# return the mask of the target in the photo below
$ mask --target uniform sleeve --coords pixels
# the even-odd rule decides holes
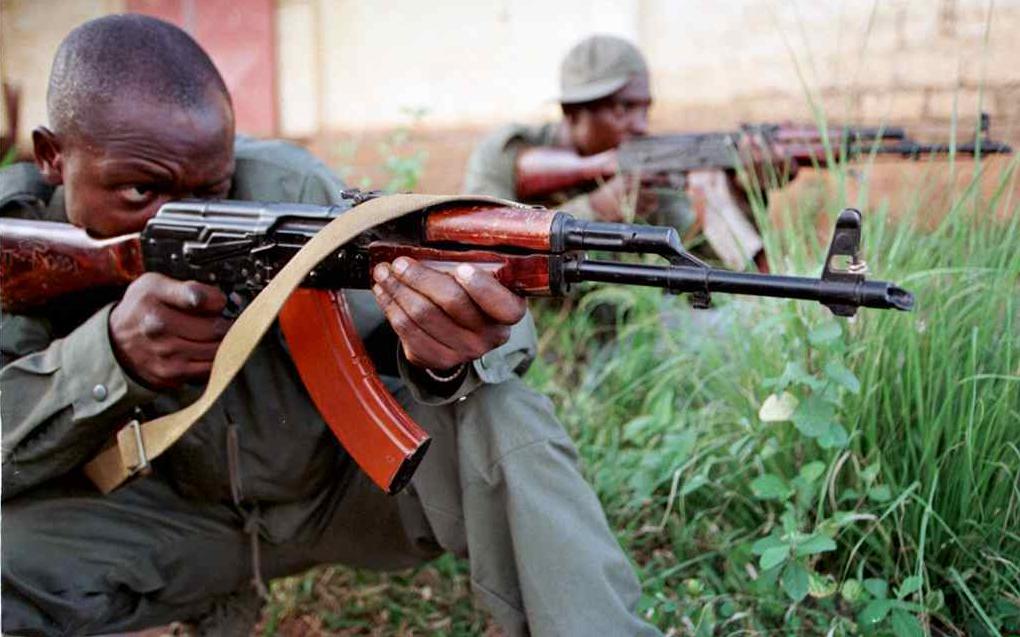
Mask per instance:
[[[7,499],[33,486],[73,470],[94,455],[109,438],[130,419],[135,407],[152,400],[156,394],[132,380],[115,359],[107,329],[112,303],[95,314],[65,337],[50,341],[48,326],[44,320],[21,316],[4,316],[1,339],[4,366],[0,370],[0,407],[3,498]]]
[[[493,196],[513,200],[517,200],[516,187],[516,159],[523,145],[523,128],[513,125],[499,129],[482,140],[470,156],[465,174],[463,190],[465,194]]]

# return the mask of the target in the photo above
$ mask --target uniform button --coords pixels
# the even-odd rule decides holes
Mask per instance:
[[[93,387],[92,391],[92,395],[95,400],[100,402],[106,399],[108,391],[105,385],[101,384],[98,384]]]

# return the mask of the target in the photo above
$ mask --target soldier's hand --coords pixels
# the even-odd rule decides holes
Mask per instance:
[[[776,185],[782,186],[795,178],[798,171],[798,163],[789,155],[781,144],[770,144],[767,140],[756,135],[742,135],[738,144],[738,151],[746,173],[742,177],[750,183],[740,183],[741,187],[746,190],[751,189],[766,190]]]
[[[526,312],[526,301],[503,286],[490,274],[469,264],[460,264],[451,275],[428,267],[410,258],[400,256],[391,264],[379,264],[373,272],[375,283],[373,290],[376,299],[400,339],[405,357],[414,365],[441,373],[478,358],[490,350],[506,342],[512,325],[520,320]]]
[[[647,187],[655,183],[639,179],[636,175],[618,174],[588,195],[590,203],[600,221],[620,222],[629,221],[631,216],[646,218],[655,212],[658,206],[658,193]]]
[[[109,329],[115,355],[123,367],[136,378],[153,388],[175,387],[187,381],[201,379],[208,375],[219,344],[230,327],[231,321],[220,315],[228,301],[222,291],[215,287],[193,281],[180,281],[155,273],[146,273],[131,284],[110,316]]]

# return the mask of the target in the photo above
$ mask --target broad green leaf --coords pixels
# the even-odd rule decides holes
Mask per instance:
[[[810,578],[809,571],[796,561],[790,561],[785,568],[781,577],[781,585],[784,590],[793,601],[799,602],[805,598],[809,592]]]
[[[893,604],[890,600],[882,599],[876,599],[867,604],[858,616],[858,620],[864,627],[869,628],[881,621],[886,617],[891,609]]]
[[[815,598],[824,598],[829,597],[835,594],[838,588],[838,584],[832,575],[822,575],[814,572],[810,572],[809,595]]]
[[[836,544],[833,539],[821,534],[816,534],[796,546],[796,556],[806,556],[836,550]]]
[[[785,546],[781,547],[775,547],[766,549],[761,556],[759,563],[760,567],[764,570],[768,570],[784,563],[789,555],[789,549]]]
[[[868,496],[872,501],[881,503],[888,501],[891,497],[890,487],[884,485],[878,485],[880,486],[871,487],[868,491]]]
[[[851,500],[856,500],[860,498],[862,494],[855,489],[851,488],[847,488],[842,491],[838,499],[839,502],[843,502]]]
[[[785,391],[791,384],[800,383],[807,384],[811,381],[816,379],[806,371],[800,363],[796,362],[788,362],[785,367],[782,375],[776,378],[766,379],[763,383],[764,387],[773,389],[778,393]]]
[[[704,474],[699,474],[684,483],[679,493],[681,496],[685,496],[695,491],[709,482],[709,480]]]
[[[656,425],[655,419],[648,415],[641,415],[627,422],[623,429],[622,434],[625,441],[638,443],[639,444],[644,441],[648,434],[659,433],[655,431],[650,431],[652,425]]]
[[[911,614],[898,609],[892,611],[890,623],[895,637],[924,637],[924,630],[917,618]]]
[[[650,408],[648,411],[658,420],[664,424],[669,424],[672,420],[675,402],[675,392],[671,389],[667,389],[654,394],[645,401],[650,403]]]
[[[945,604],[944,593],[940,590],[937,589],[929,592],[925,597],[924,602],[924,606],[927,611],[933,613],[937,612],[944,608]],[[1017,608],[1017,617],[1020,621],[1020,608]]]
[[[809,341],[812,345],[817,347],[826,345],[838,339],[842,332],[839,322],[832,321],[824,324],[810,331],[809,336]]]
[[[790,536],[796,533],[799,526],[799,517],[796,509],[791,503],[787,503],[784,511],[780,516],[780,521],[784,534]]]
[[[885,599],[888,594],[888,585],[886,580],[875,578],[864,579],[863,584],[864,588],[876,599]]]
[[[813,461],[803,466],[799,473],[801,478],[807,483],[812,483],[824,474],[826,467],[825,463],[818,461]]]
[[[760,499],[772,499],[785,500],[791,493],[791,487],[781,478],[773,474],[765,474],[753,480],[750,486],[755,496]]]
[[[825,366],[824,371],[828,377],[854,394],[858,394],[860,390],[860,383],[858,379],[851,370],[838,361],[830,361]]]
[[[860,581],[856,579],[849,579],[845,580],[840,590],[842,598],[850,603],[854,603],[862,599],[866,593]]]
[[[751,550],[754,555],[763,555],[765,551],[771,548],[786,548],[788,547],[787,543],[783,542],[778,535],[769,535],[758,540],[753,544]]]
[[[864,468],[861,472],[861,476],[865,482],[865,483],[870,485],[876,478],[880,470],[880,461],[876,461]]]
[[[824,434],[828,429],[833,420],[835,412],[834,406],[817,396],[813,395],[798,405],[793,414],[792,420],[797,429],[804,435],[814,438]]]
[[[896,591],[897,598],[902,599],[917,591],[921,588],[923,581],[920,576],[911,576],[906,578],[905,578]]]
[[[780,422],[787,421],[791,418],[798,403],[796,397],[785,391],[780,394],[770,394],[762,404],[758,414],[759,418],[762,422]]]
[[[729,618],[733,616],[738,611],[738,607],[732,602],[727,600],[722,603],[719,607],[719,616],[723,618]]]
[[[847,432],[840,424],[834,422],[829,424],[824,433],[817,438],[818,444],[825,449],[841,449],[847,446],[849,439]]]
[[[686,429],[679,431],[671,431],[664,436],[660,447],[664,454],[670,457],[671,462],[674,466],[682,463],[689,457],[695,446],[697,441],[697,433],[692,429]],[[669,425],[662,425],[661,428],[665,428]]]

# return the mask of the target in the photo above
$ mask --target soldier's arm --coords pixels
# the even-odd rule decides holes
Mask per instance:
[[[155,394],[132,380],[116,361],[111,344],[108,327],[111,305],[102,309],[64,337],[53,340],[47,320],[22,316],[3,315],[0,339],[3,366],[0,370],[0,407],[3,498],[8,498],[41,483],[74,470],[95,454],[112,435],[131,418],[135,407],[153,400]]]

